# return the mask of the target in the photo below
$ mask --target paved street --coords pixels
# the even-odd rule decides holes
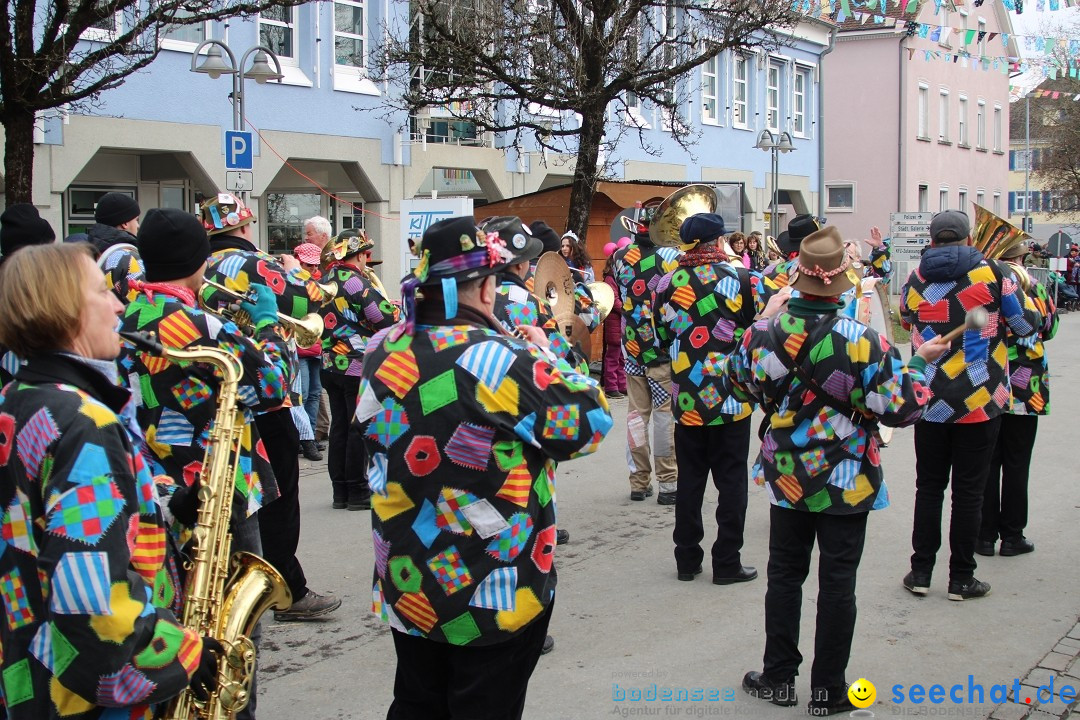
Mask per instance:
[[[558,479],[560,526],[571,531],[571,543],[558,549],[559,587],[552,627],[557,649],[541,659],[532,680],[525,715],[529,720],[589,719],[633,714],[690,717],[734,715],[780,718],[805,717],[817,587],[813,569],[804,597],[802,650],[806,657],[798,683],[800,707],[782,709],[750,699],[737,688],[744,672],[761,666],[769,505],[764,490],[751,485],[743,561],[758,568],[763,577],[745,585],[722,587],[710,584],[708,570],[693,583],[677,582],[671,544],[674,508],[629,501],[624,457],[626,400],[614,401],[615,428],[595,456],[561,465]],[[1028,709],[1014,706],[995,709],[990,686],[1026,679],[1036,664],[1057,663],[1064,667],[1033,673],[1032,678],[1046,678],[1055,669],[1073,674],[1072,686],[1080,688],[1080,662],[1073,660],[1079,649],[1080,575],[1077,571],[1077,455],[1080,396],[1069,379],[1080,373],[1080,314],[1063,315],[1059,337],[1049,344],[1053,382],[1052,415],[1041,421],[1032,474],[1030,537],[1039,549],[1029,556],[980,558],[977,576],[994,586],[990,598],[959,603],[946,601],[947,549],[941,554],[929,597],[916,599],[899,584],[908,567],[914,486],[913,431],[900,429],[883,455],[893,506],[872,514],[858,585],[860,615],[847,680],[865,677],[877,686],[877,703],[869,709],[878,717],[912,714],[1021,718]],[[388,628],[369,613],[373,561],[369,513],[332,510],[325,463],[302,463],[303,531],[300,553],[312,588],[341,595],[344,606],[323,622],[285,624],[265,621],[259,701],[260,720],[294,718],[371,720],[384,717],[391,698],[394,656]],[[648,691],[653,682],[659,687],[716,689],[718,701],[615,702],[618,692]],[[905,695],[912,685],[963,685],[963,704],[892,703],[893,687],[902,684]],[[970,676],[987,691],[984,704],[966,704]],[[707,530],[716,504],[707,501],[704,511]],[[1069,709],[1059,703],[1043,708],[1061,714]]]

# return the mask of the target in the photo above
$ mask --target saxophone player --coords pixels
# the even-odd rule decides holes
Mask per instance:
[[[6,619],[0,626],[5,714],[12,720],[57,718],[89,720],[105,716],[150,718],[158,705],[190,687],[203,697],[216,675],[217,642],[180,625],[166,601],[174,595],[165,555],[166,522],[157,502],[151,470],[139,452],[140,432],[130,420],[131,393],[117,385],[115,359],[121,347],[115,329],[121,306],[84,243],[28,247],[4,264],[0,289],[0,341],[27,360],[0,400],[0,499],[7,511],[0,520],[6,551],[0,554],[0,588]]]
[[[299,461],[300,438],[290,410],[301,405],[300,388],[291,381],[298,375],[299,361],[295,347],[290,341],[281,347],[289,367],[285,382],[284,404],[279,409],[261,408],[255,418],[281,497],[261,509],[259,523],[263,556],[285,577],[295,602],[289,610],[275,613],[276,620],[307,620],[334,612],[342,603],[338,597],[320,594],[308,588],[304,571],[296,555],[300,533]],[[219,193],[204,202],[201,208],[202,225],[209,237],[207,277],[243,294],[261,282],[272,291],[277,311],[291,317],[303,316],[320,307],[327,299],[322,287],[303,270],[294,256],[286,255],[280,264],[255,246],[254,213],[238,198],[228,193]],[[202,298],[210,308],[233,303],[231,298],[221,296],[215,291],[205,291]]]

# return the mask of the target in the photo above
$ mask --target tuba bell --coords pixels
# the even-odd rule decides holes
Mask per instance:
[[[679,232],[684,221],[690,216],[701,213],[712,213],[716,211],[718,200],[715,190],[711,186],[702,184],[692,184],[679,189],[664,199],[654,213],[648,228],[649,236],[654,245],[661,247],[674,247],[681,244]]]
[[[974,227],[972,232],[973,246],[989,259],[1000,259],[1006,262],[1015,273],[1022,287],[1026,291],[1030,289],[1032,282],[1030,275],[1023,266],[1022,262],[1005,261],[1003,257],[1020,245],[1030,240],[1030,235],[978,204],[974,204],[976,210]]]

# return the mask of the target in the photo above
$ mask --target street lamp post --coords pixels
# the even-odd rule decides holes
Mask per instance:
[[[772,192],[770,210],[770,233],[775,239],[779,234],[778,197],[778,177],[779,165],[778,154],[790,152],[795,150],[790,133],[784,131],[775,136],[770,130],[764,129],[760,134],[754,147],[771,153]]]

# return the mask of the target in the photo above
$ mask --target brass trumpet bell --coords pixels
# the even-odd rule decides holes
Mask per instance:
[[[291,335],[301,347],[307,347],[321,340],[324,328],[323,319],[315,313],[310,313],[300,318],[294,318],[278,311],[277,316],[287,338]],[[252,323],[249,315],[241,310],[224,310],[208,307],[205,302],[205,288],[212,288],[237,302],[253,302],[255,299],[246,294],[229,288],[208,278],[204,278],[202,287],[198,295],[200,305],[205,309],[223,316],[242,326],[250,327]]]
[[[690,216],[701,213],[715,213],[718,203],[718,199],[715,190],[710,186],[702,184],[692,184],[679,189],[667,197],[657,209],[649,226],[649,236],[654,245],[662,247],[674,247],[681,244],[679,232],[684,221]]]

